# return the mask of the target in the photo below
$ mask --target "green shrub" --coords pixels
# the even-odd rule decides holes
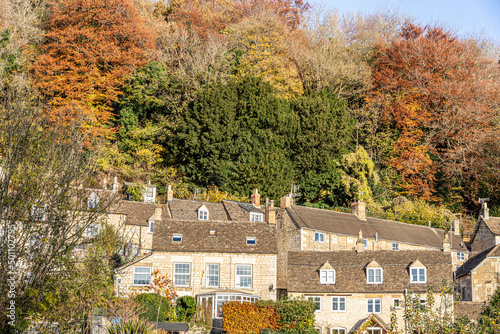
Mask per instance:
[[[316,333],[314,329],[315,313],[316,307],[314,302],[309,301],[302,299],[291,299],[285,298],[276,302],[276,312],[279,316],[279,322],[282,333],[299,333],[303,334]]]
[[[134,300],[140,307],[140,312],[139,316],[143,319],[156,322],[157,321],[161,322],[169,320],[170,303],[169,303],[168,299],[157,294],[153,293],[144,293],[136,296]],[[160,313],[157,312],[160,307]]]
[[[180,321],[187,321],[187,322],[191,321],[195,313],[196,309],[196,302],[194,298],[190,296],[184,296],[177,299],[176,304],[176,308],[177,320]]]
[[[154,332],[153,327],[146,322],[142,320],[136,319],[125,321],[124,322],[107,327],[107,333],[110,334],[153,334]]]

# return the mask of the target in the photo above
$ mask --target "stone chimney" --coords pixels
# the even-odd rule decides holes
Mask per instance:
[[[173,198],[173,191],[171,185],[169,184],[167,188],[167,202],[172,202]]]
[[[484,220],[489,220],[489,208],[487,207],[487,203],[485,200],[482,204],[482,206],[480,212],[480,216],[482,216]]]
[[[119,189],[119,185],[117,181],[117,177],[115,175],[114,180],[112,186],[112,191],[116,193],[117,193]]]
[[[445,231],[443,242],[442,241],[443,251],[445,253],[450,253],[451,251],[451,245],[450,240],[449,233]]]
[[[108,179],[104,178],[103,183],[103,189],[106,190],[107,190],[107,180]]]
[[[157,222],[161,222],[162,220],[162,209],[161,205],[156,205],[155,208],[154,215],[154,219],[155,223]]]
[[[251,196],[251,200],[252,204],[256,207],[260,207],[260,195],[257,188],[254,188],[253,190],[253,194]]]
[[[357,253],[361,253],[364,252],[364,241],[362,233],[362,232],[360,229],[358,236],[358,238],[356,242],[356,251]]]
[[[366,220],[366,205],[364,202],[358,201],[356,202],[354,202],[351,206],[352,210],[352,214],[356,215],[360,220]]]
[[[266,204],[265,213],[266,223],[267,221],[269,225],[276,225],[276,213],[274,204],[274,200],[271,200],[269,203],[266,198]]]
[[[284,209],[293,205],[293,200],[291,196],[291,194],[285,196],[280,199],[280,208],[283,209]]]
[[[455,234],[459,235],[460,233],[460,220],[455,218],[451,223],[451,231]]]

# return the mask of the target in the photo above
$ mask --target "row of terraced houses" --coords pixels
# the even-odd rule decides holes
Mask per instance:
[[[401,303],[407,293],[426,293],[429,286],[433,288],[437,302],[441,298],[439,292],[444,280],[453,283],[463,302],[460,308],[468,311],[491,296],[500,281],[500,220],[489,216],[485,202],[470,245],[465,244],[459,234],[460,225],[458,221],[452,223],[449,232],[439,229],[368,217],[364,202],[353,203],[351,214],[295,205],[292,196],[288,195],[281,198],[279,206],[268,200],[261,202],[258,190],[254,189],[250,204],[225,200],[218,203],[173,198],[172,188],[168,187],[166,203],[155,203],[156,189],[148,185],[144,202],[121,201],[110,209],[107,215],[108,223],[124,228],[127,239],[136,256],[133,260],[116,271],[115,292],[123,297],[136,293],[150,282],[152,273],[156,271],[171,278],[179,296],[189,295],[210,306],[215,329],[220,328],[222,319],[222,304],[227,301],[254,301],[259,299],[274,300],[283,296],[308,298],[316,303],[316,326],[320,333],[348,333],[364,326],[366,334],[387,334],[392,308],[401,313]],[[93,191],[89,198],[95,204],[102,189]],[[111,191],[118,191],[116,183]]]

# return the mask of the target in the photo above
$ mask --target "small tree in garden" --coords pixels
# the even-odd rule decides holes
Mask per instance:
[[[169,314],[168,318],[172,319],[176,316],[173,313],[172,302],[177,296],[172,280],[168,278],[166,274],[164,275],[160,275],[159,270],[155,270],[152,275],[151,280],[148,286],[142,288],[147,291],[151,291],[155,293],[159,296],[165,298],[167,303],[163,306],[171,310],[171,314]],[[159,321],[160,313],[162,305],[162,299],[159,300],[156,321]]]
[[[180,321],[186,321],[188,322],[192,320],[194,315],[196,311],[196,302],[194,298],[190,296],[184,296],[176,300],[176,310],[177,320]]]

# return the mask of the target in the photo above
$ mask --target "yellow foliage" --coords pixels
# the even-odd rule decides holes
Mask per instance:
[[[303,86],[299,76],[298,70],[286,54],[284,48],[281,47],[282,40],[286,34],[282,29],[272,29],[276,27],[269,23],[268,26],[251,28],[244,33],[245,40],[243,46],[245,53],[238,64],[237,71],[237,77],[241,78],[247,75],[260,76],[264,81],[268,82],[273,86],[280,97],[289,98],[303,94]]]
[[[203,193],[202,200],[206,201],[215,202],[219,202],[222,200],[230,200],[240,202],[249,202],[249,201],[248,197],[236,195],[229,194],[227,191],[223,191],[219,190],[217,186],[214,185],[207,187],[207,191]]]

